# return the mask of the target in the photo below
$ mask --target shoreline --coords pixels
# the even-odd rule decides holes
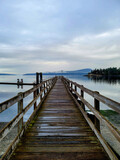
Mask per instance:
[[[103,75],[97,74],[93,74],[89,73],[91,74],[87,73],[89,74],[85,75],[86,76],[92,78],[90,77],[103,78],[114,78],[112,79],[116,78],[120,79],[120,75]]]

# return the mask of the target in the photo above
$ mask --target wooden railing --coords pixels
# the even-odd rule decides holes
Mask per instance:
[[[57,79],[57,77],[56,77],[49,79],[42,82],[36,85],[32,88],[24,92],[19,93],[18,95],[2,103],[0,103],[0,112],[2,112],[4,111],[15,104],[16,103],[18,103],[18,114],[0,131],[0,143],[5,136],[6,138],[6,136],[13,128],[14,127],[18,124],[18,134],[8,148],[5,153],[2,157],[1,159],[8,159],[11,154],[15,148],[16,144],[19,142],[20,138],[24,133],[30,122],[34,117],[39,109],[44,100],[51,89],[54,85]],[[23,122],[23,118],[25,114],[32,106],[34,106],[34,110],[25,124]],[[33,94],[33,99],[27,106],[23,108],[23,104],[24,98],[31,94],[32,92]],[[37,104],[38,97],[40,100],[39,104]]]
[[[83,85],[80,85],[75,82],[72,81],[64,77],[62,77],[62,79],[68,91],[72,96],[80,110],[84,116],[90,126],[95,133],[98,138],[106,151],[111,159],[118,159],[112,148],[109,143],[105,141],[100,132],[100,122],[103,122],[109,129],[112,134],[116,139],[120,144],[120,131],[109,122],[100,112],[100,102],[102,102],[103,103],[117,112],[120,113],[120,103],[114,101],[100,94],[98,93],[100,92],[93,91],[84,87]],[[93,97],[94,99],[94,107],[88,102],[87,101],[84,97],[84,93],[86,93]],[[86,107],[93,113],[94,117],[94,122],[88,115],[86,109]]]

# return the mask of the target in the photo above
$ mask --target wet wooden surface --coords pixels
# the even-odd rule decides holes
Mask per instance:
[[[60,79],[58,79],[55,85],[49,94],[47,98],[43,104],[41,109],[38,114],[34,119],[29,126],[26,133],[22,138],[11,158],[13,160],[69,160],[82,160],[86,159],[97,160],[107,160],[108,158],[103,148],[96,137],[79,110],[74,103]]]

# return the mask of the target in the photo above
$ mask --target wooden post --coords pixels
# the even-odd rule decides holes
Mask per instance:
[[[77,86],[75,84],[75,90],[77,93]]]
[[[36,98],[37,94],[37,90],[36,89],[33,93],[33,98]],[[37,102],[35,102],[34,105],[34,111],[37,107]]]
[[[46,92],[45,93],[45,88],[46,86],[44,82],[44,96]]]
[[[81,97],[84,98],[84,92],[81,88]],[[81,105],[85,112],[85,106],[83,102],[82,101]]]
[[[48,93],[48,80],[46,83],[46,88]]]
[[[68,87],[70,90],[70,82],[68,82]]]
[[[42,71],[41,73],[40,71],[40,84],[43,80]]]
[[[21,79],[21,89],[23,89],[23,79]]]
[[[19,88],[19,79],[17,79],[17,85],[18,83],[17,88]]]
[[[49,92],[50,84],[50,79],[48,82],[48,90]]]
[[[18,100],[18,115],[21,111],[22,113],[23,107],[23,100],[22,98],[19,102]],[[23,127],[23,116],[20,121],[18,123],[18,133]],[[22,96],[22,92],[19,93],[17,94]]]
[[[39,84],[39,74],[40,73],[36,72],[36,84]]]
[[[40,84],[39,83],[39,74],[40,73],[36,72],[36,85]],[[37,89],[37,94],[39,94],[39,89]]]
[[[40,83],[42,83],[42,72],[39,73],[40,77]],[[40,96],[40,100],[42,101],[42,93]],[[40,86],[40,93],[42,90],[42,86]]]
[[[94,98],[94,106],[97,111],[100,111],[100,104],[98,100]],[[100,133],[100,121],[95,117],[94,121],[95,125],[95,126],[98,130]],[[95,91],[95,93],[99,94],[99,92]]]
[[[72,89],[73,85],[71,81],[71,92],[72,94]]]
[[[77,86],[75,84],[75,90],[77,93]],[[75,94],[75,98],[78,99],[78,97],[76,93]]]

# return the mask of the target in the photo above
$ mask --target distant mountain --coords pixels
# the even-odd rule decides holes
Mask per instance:
[[[77,70],[73,71],[67,71],[67,73],[79,73],[77,74],[81,73],[85,73],[86,74],[92,71],[91,70],[90,68],[86,68],[86,69]]]
[[[25,75],[36,75],[36,73],[25,73],[27,74],[22,74]]]
[[[0,75],[16,75],[14,74],[10,74],[4,73],[0,73]]]
[[[44,75],[72,75],[70,74],[79,75],[84,75],[89,73],[90,71],[91,73],[91,69],[90,68],[85,68],[85,69],[70,71],[65,71],[61,70],[63,71],[51,72],[46,72],[42,74]],[[26,75],[34,75],[37,73],[26,73],[28,74],[23,74]]]

